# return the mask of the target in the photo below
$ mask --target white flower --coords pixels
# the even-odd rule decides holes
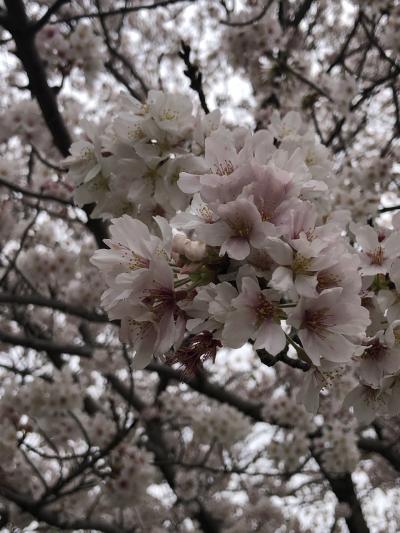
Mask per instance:
[[[318,272],[327,270],[337,262],[338,255],[332,247],[328,248],[328,243],[320,239],[309,241],[304,234],[298,239],[292,240],[289,244],[279,239],[268,239],[265,246],[266,249],[272,258],[279,266],[274,270],[271,281],[271,286],[278,290],[285,292],[295,288],[299,295],[310,297],[316,297],[318,284],[323,282],[321,277],[318,281]]]
[[[243,277],[240,292],[236,298],[232,300],[232,305],[235,309],[227,317],[222,336],[225,345],[235,348],[239,348],[245,344],[249,339],[254,339],[254,349],[264,349],[272,355],[277,355],[286,346],[286,338],[280,323],[284,315],[278,305],[279,301],[279,295],[274,291],[269,289],[261,290],[258,283],[255,279],[248,277]]]
[[[159,128],[170,133],[176,134],[180,137],[184,137],[192,127],[194,122],[192,114],[192,105],[189,97],[181,94],[166,93],[161,91],[151,90],[148,95],[147,103],[149,111]]]
[[[316,414],[319,407],[319,398],[321,390],[328,390],[338,378],[342,376],[347,366],[330,362],[330,361],[322,359],[319,367],[313,366],[309,371],[305,373],[304,379],[300,389],[297,395],[297,399],[301,402],[310,413]]]
[[[164,260],[152,260],[148,275],[142,282],[141,287],[137,286],[135,294],[131,294],[130,298],[114,307],[109,312],[110,319],[121,319],[120,340],[130,344],[135,348],[135,356],[133,362],[134,368],[140,369],[146,367],[153,357],[165,355],[172,347],[177,348],[183,340],[186,322],[180,309],[177,304],[181,297],[186,296],[175,291],[173,272]]]
[[[274,111],[271,118],[271,123],[268,129],[273,135],[276,139],[280,140],[300,134],[302,127],[302,123],[300,114],[296,112],[291,111],[281,118],[278,112]]]
[[[253,202],[245,198],[238,198],[237,200],[220,205],[217,212],[220,218],[217,222],[210,224],[205,224],[197,228],[197,233],[201,240],[212,246],[220,246],[220,255],[227,253],[229,257],[239,260],[245,259],[249,254],[252,246],[260,249],[268,237],[276,234],[275,227],[268,222],[263,222],[259,212]]]
[[[315,298],[301,298],[297,306],[289,315],[288,322],[298,330],[298,335],[305,351],[315,365],[319,365],[322,358],[338,363],[350,361],[357,350],[357,346],[347,338],[362,336],[370,321],[368,311],[361,306],[359,297],[343,294],[342,288],[333,288],[325,291]]]
[[[357,372],[362,382],[372,387],[379,387],[384,377],[391,375],[400,370],[400,346],[394,344],[390,345],[386,340],[383,332],[379,332],[375,337],[368,341],[364,351],[360,357]],[[389,333],[389,340],[391,336]]]
[[[346,408],[352,407],[355,415],[359,422],[366,425],[371,423],[378,414],[383,414],[387,411],[387,406],[390,400],[390,395],[386,390],[382,390],[365,385],[360,384],[351,391],[346,397],[342,405]]]
[[[85,183],[97,177],[101,171],[101,150],[98,133],[93,125],[86,121],[83,121],[82,126],[89,140],[82,140],[75,142],[71,145],[70,151],[71,155],[66,158],[62,164],[64,167],[69,169],[69,174],[78,185]]]
[[[391,266],[394,259],[400,255],[400,232],[394,231],[387,239],[384,235],[379,233],[370,226],[357,226],[353,225],[351,229],[355,235],[358,243],[361,246],[363,253],[360,254],[361,264],[361,271],[363,275],[385,274],[389,272]]]
[[[219,338],[224,324],[229,314],[232,310],[232,300],[239,294],[233,285],[227,282],[223,282],[218,284],[211,283],[198,289],[196,295],[191,302],[185,305],[184,309],[190,318],[187,322],[187,329],[193,333],[198,333],[205,330],[214,332],[214,337]]]

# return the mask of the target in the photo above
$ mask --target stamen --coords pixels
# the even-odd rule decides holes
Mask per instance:
[[[262,320],[264,320],[269,318],[273,318],[275,313],[275,306],[268,301],[261,293],[259,296],[259,302],[257,306],[256,305],[256,310],[258,317]]]
[[[366,255],[370,258],[371,262],[371,265],[382,265],[384,260],[384,252],[381,246],[377,248],[372,252],[367,252]]]
[[[298,253],[297,253],[292,264],[292,268],[293,272],[298,273],[304,273],[308,272],[310,267],[312,263],[312,258],[308,258]]]
[[[328,308],[323,308],[314,311],[310,310],[306,310],[304,316],[303,327],[319,335],[321,335],[331,323],[332,316],[328,314]]]
[[[214,362],[218,348],[222,346],[221,342],[213,338],[212,333],[204,331],[199,334],[185,339],[180,348],[174,353],[167,356],[166,363],[169,365],[179,363],[184,375],[191,376],[198,374],[202,367],[205,360],[210,359]]]
[[[331,273],[322,271],[318,273],[317,278],[318,283],[317,286],[317,292],[321,292],[326,289],[335,287],[339,286],[341,279],[337,276]]]
[[[376,339],[366,348],[361,357],[363,359],[367,359],[378,360],[382,358],[385,354],[387,350],[387,347],[382,344]]]
[[[231,161],[225,160],[224,162],[214,165],[215,171],[216,174],[220,176],[226,175],[230,175],[234,171],[234,167]]]
[[[241,237],[247,238],[250,235],[253,228],[252,224],[247,220],[243,220],[242,218],[238,217],[239,218],[234,218],[227,220],[228,223],[234,232],[236,236]]]

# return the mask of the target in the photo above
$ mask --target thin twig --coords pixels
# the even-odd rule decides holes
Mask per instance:
[[[180,58],[184,61],[186,68],[184,71],[185,76],[189,78],[190,82],[190,86],[198,95],[200,102],[202,108],[207,115],[209,113],[209,109],[207,104],[205,95],[203,90],[202,81],[202,74],[200,71],[198,66],[192,63],[190,59],[191,47],[182,40],[181,43],[181,50],[178,54]]]

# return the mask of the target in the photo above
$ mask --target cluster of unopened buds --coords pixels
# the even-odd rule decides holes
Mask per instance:
[[[108,288],[102,295],[102,305],[111,319],[120,321],[120,340],[133,346],[135,368],[145,368],[155,357],[180,365],[195,373],[206,359],[215,359],[219,347],[239,348],[249,341],[256,351],[273,357],[284,354],[309,366],[305,404],[317,407],[319,391],[328,385],[331,376],[352,372],[359,383],[347,400],[359,412],[394,412],[399,390],[397,374],[400,370],[400,323],[396,319],[399,297],[400,234],[398,220],[394,219],[392,229],[352,223],[350,213],[334,209],[330,192],[331,166],[327,151],[294,111],[282,118],[274,114],[269,128],[253,133],[246,128],[228,129],[219,124],[219,115],[194,117],[187,97],[151,91],[147,103],[123,100],[121,113],[104,129],[86,126],[91,136],[73,145],[66,163],[76,184],[79,202],[97,202],[97,215],[120,214],[110,225],[111,238],[105,241],[107,249],[98,250],[90,261],[103,272]]]

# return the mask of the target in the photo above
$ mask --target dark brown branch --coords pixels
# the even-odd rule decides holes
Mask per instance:
[[[34,145],[31,146],[33,154],[39,159],[39,161],[47,167],[50,168],[58,173],[65,173],[66,171],[65,169],[50,162],[45,159],[36,148]]]
[[[369,40],[377,50],[382,59],[388,62],[393,67],[396,69],[400,69],[400,64],[399,64],[389,56],[385,52],[379,42],[374,33],[374,30],[371,31],[368,27],[366,23],[367,19],[365,15],[366,14],[362,14],[360,18],[360,22]]]
[[[154,454],[155,462],[159,467],[171,489],[175,490],[175,472],[168,455],[166,443],[163,436],[160,425],[156,419],[144,420],[146,432],[148,439],[146,443],[147,448]],[[114,390],[140,413],[145,409],[146,405],[139,397],[134,394],[130,387],[128,387],[117,377],[113,375],[107,375],[106,377]],[[199,509],[192,514],[193,518],[197,519],[203,532],[205,533],[219,533],[220,529],[218,522],[204,507],[201,502],[197,502]]]
[[[396,471],[400,472],[400,454],[395,451],[390,445],[377,439],[371,438],[361,437],[358,442],[358,446],[362,451],[366,452],[375,453],[383,457]]]
[[[267,366],[271,367],[276,365],[277,363],[282,362],[289,366],[293,368],[302,370],[304,372],[310,370],[311,366],[309,363],[298,358],[292,358],[287,355],[287,349],[282,351],[282,352],[275,356],[270,355],[266,350],[255,350],[261,362]]]
[[[14,305],[30,305],[42,307],[45,307],[59,311],[63,313],[79,317],[92,322],[101,323],[108,323],[109,321],[106,315],[101,314],[94,312],[87,311],[80,306],[76,306],[63,302],[57,300],[35,295],[28,295],[28,296],[9,293],[0,293],[0,304],[6,303]]]
[[[92,349],[85,346],[70,344],[60,344],[44,339],[40,339],[36,337],[31,337],[11,334],[1,331],[0,332],[0,341],[9,344],[39,351],[42,351],[59,355],[64,354],[76,355],[81,357],[90,358],[92,355]]]
[[[35,198],[41,201],[53,201],[61,204],[67,206],[73,207],[73,203],[70,201],[56,196],[38,192],[25,188],[19,186],[9,182],[6,180],[0,177],[0,185],[6,187],[15,192],[23,194],[23,195]]]
[[[327,73],[330,73],[333,68],[340,63],[344,62],[347,49],[357,30],[361,19],[361,13],[359,13],[354,22],[353,26],[341,48],[338,54],[331,64],[327,70]]]
[[[56,14],[59,10],[64,4],[70,3],[71,0],[56,0],[48,9],[44,15],[32,26],[32,31],[37,32],[48,23],[52,15]]]
[[[248,400],[237,395],[217,384],[212,383],[206,379],[204,375],[199,375],[196,377],[190,377],[183,375],[183,373],[166,365],[154,362],[147,366],[145,370],[157,372],[161,376],[185,383],[191,388],[196,391],[220,402],[228,404],[236,408],[244,414],[258,421],[262,421],[261,411],[262,405]]]
[[[52,136],[55,145],[63,156],[68,156],[71,138],[62,116],[59,110],[55,93],[48,83],[45,67],[38,53],[35,43],[35,36],[31,29],[32,25],[26,14],[23,0],[4,0],[8,11],[6,27],[13,37],[16,47],[16,54],[20,60],[25,70],[29,80],[29,87],[32,94],[37,101],[42,113],[45,122]],[[103,240],[108,235],[104,223],[99,220],[89,219],[90,207],[86,205],[85,210],[88,216],[87,228],[94,234],[99,247],[103,247]]]
[[[201,106],[204,112],[208,115],[209,110],[203,88],[202,81],[202,74],[198,66],[191,62],[190,57],[191,47],[182,40],[181,43],[181,50],[178,54],[180,58],[184,61],[186,68],[184,71],[185,76],[189,78],[190,82],[190,88],[194,90],[198,95]]]
[[[106,24],[105,17],[101,15],[99,18],[103,33],[106,46],[111,56],[120,61],[125,68],[127,69],[134,79],[138,81],[142,91],[145,96],[148,92],[148,88],[145,82],[133,66],[122,53],[119,52],[118,49],[113,46],[111,38]],[[111,67],[109,69],[114,75],[117,78],[116,74],[117,70],[113,68],[112,63],[108,62]],[[100,3],[96,0],[96,4],[98,8],[98,12],[100,13]],[[136,97],[141,102],[143,99],[138,93]],[[122,77],[118,80],[121,81]],[[132,93],[132,89],[130,92]]]
[[[29,78],[29,86],[32,94],[36,99],[42,112],[43,117],[52,135],[54,143],[63,156],[67,156],[71,141],[69,133],[59,110],[54,92],[48,83],[45,68],[41,60],[34,42],[34,34],[31,30],[31,24],[26,14],[24,5],[22,0],[5,0],[7,10],[7,22],[8,28],[13,37],[16,47],[16,53],[20,60]]]
[[[255,16],[245,21],[240,21],[220,20],[221,24],[233,27],[243,27],[249,25],[250,25],[259,21],[265,16],[269,8],[272,4],[274,0],[268,0],[270,1],[266,4],[265,4],[261,11]]]
[[[388,212],[400,210],[400,205],[395,205],[397,206],[393,206],[383,207],[379,209],[378,210],[379,213],[383,213]]]
[[[369,528],[365,520],[360,503],[358,499],[353,481],[350,473],[338,476],[331,475],[324,469],[319,456],[314,453],[313,455],[319,466],[321,471],[329,483],[331,488],[339,502],[347,504],[350,508],[351,512],[350,516],[345,518],[349,533],[369,533]]]
[[[156,9],[160,7],[167,7],[179,3],[187,2],[192,3],[197,0],[162,0],[149,4],[145,4],[141,6],[135,6],[120,8],[112,10],[104,11],[97,11],[73,16],[55,21],[55,23],[70,22],[76,21],[87,18],[95,18],[108,17],[122,15],[143,10],[152,10]]]
[[[303,19],[307,14],[314,0],[304,0],[295,14],[293,20],[289,22],[291,26],[297,27]]]
[[[142,97],[141,96],[136,90],[131,87],[129,83],[126,79],[124,75],[119,72],[117,68],[113,65],[111,61],[107,61],[104,65],[105,65],[106,69],[113,75],[115,79],[123,85],[132,97],[140,101]]]
[[[30,514],[38,520],[62,530],[69,530],[74,531],[78,530],[97,531],[104,533],[124,533],[124,530],[117,526],[115,526],[99,519],[80,519],[68,518],[59,513],[39,508],[36,502],[30,500],[13,491],[13,490],[3,485],[0,485],[0,494],[8,500],[14,503],[22,510]],[[129,533],[134,533],[131,529]]]
[[[24,231],[21,236],[19,246],[13,257],[10,261],[5,271],[0,279],[0,287],[5,282],[10,272],[15,268],[18,258],[24,247],[25,242],[29,234],[30,229],[34,226],[39,213],[38,209],[33,218],[26,227]],[[38,206],[33,206],[36,208]]]

